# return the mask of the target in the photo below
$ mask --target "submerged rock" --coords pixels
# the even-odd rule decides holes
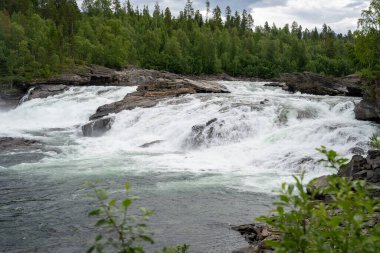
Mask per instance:
[[[0,137],[0,152],[3,153],[7,152],[20,151],[20,150],[25,151],[30,150],[34,150],[38,149],[41,150],[45,147],[44,146],[41,142],[34,140],[29,140],[22,138],[2,137]]]
[[[191,132],[190,136],[186,139],[185,143],[185,147],[191,148],[196,147],[198,147],[207,144],[212,141],[213,138],[218,136],[221,137],[220,135],[221,134],[216,131],[215,127],[217,126],[218,120],[219,119],[215,118],[210,120],[204,124],[196,125],[192,126]],[[219,127],[221,127],[224,123],[225,122],[219,122]]]
[[[97,137],[101,136],[105,133],[110,130],[114,122],[115,118],[116,117],[107,117],[105,118],[97,119],[82,126],[82,131],[84,136],[87,137]]]
[[[263,85],[266,87],[275,87],[284,88],[286,87],[286,83],[282,82],[270,82],[272,83],[267,83]]]
[[[12,166],[17,164],[24,163],[36,162],[42,159],[47,156],[46,152],[52,151],[58,153],[59,151],[55,149],[46,148],[45,144],[36,140],[30,140],[22,138],[0,137],[0,166]]]
[[[157,140],[155,141],[149,142],[144,144],[139,147],[142,148],[147,148],[157,144],[159,144],[165,141],[161,140]]]

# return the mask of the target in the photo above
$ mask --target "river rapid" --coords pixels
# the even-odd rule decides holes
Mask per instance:
[[[47,144],[50,149],[39,162],[17,163],[15,154],[8,154],[0,160],[0,252],[85,252],[97,232],[94,227],[95,220],[87,217],[87,212],[93,208],[94,201],[83,197],[88,192],[83,181],[93,181],[117,197],[121,197],[124,182],[130,182],[134,194],[140,197],[136,204],[156,211],[149,224],[155,234],[156,245],[148,247],[148,253],[167,245],[189,244],[192,252],[227,252],[247,245],[238,233],[230,230],[230,226],[252,222],[255,217],[268,213],[275,198],[274,192],[282,182],[292,182],[292,176],[306,170],[306,180],[335,172],[315,163],[321,157],[315,149],[323,145],[347,157],[352,156],[354,150],[367,151],[368,137],[379,129],[378,125],[355,120],[353,109],[361,98],[336,97],[292,94],[275,87],[265,87],[264,83],[242,82],[222,82],[232,94],[204,94],[190,95],[164,100],[154,107],[146,109],[139,108],[119,113],[111,130],[99,138],[83,138],[80,127],[99,106],[122,99],[126,94],[135,91],[137,87],[74,87],[60,95],[26,102],[12,110],[0,108],[0,137],[20,137],[39,140]],[[42,154],[30,153],[18,155],[34,157]],[[157,143],[152,145],[140,146],[153,142]]]

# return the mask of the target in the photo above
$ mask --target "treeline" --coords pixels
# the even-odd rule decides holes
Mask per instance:
[[[118,0],[84,0],[80,10],[75,0],[1,0],[0,5],[0,73],[2,79],[13,80],[22,80],[40,77],[46,77],[72,69],[79,65],[97,64],[113,68],[122,68],[130,66],[162,70],[186,74],[214,74],[224,72],[234,76],[238,75],[270,78],[284,72],[295,72],[308,71],[336,76],[346,75],[363,68],[377,68],[379,61],[377,57],[379,36],[371,40],[373,51],[364,53],[355,44],[358,39],[362,48],[367,48],[367,34],[349,31],[345,35],[337,34],[324,24],[321,31],[304,29],[295,22],[280,28],[267,23],[263,26],[254,26],[254,18],[245,10],[241,13],[233,12],[228,6],[224,12],[217,6],[211,9],[209,1],[206,1],[207,14],[203,17],[200,11],[193,8],[192,2],[188,0],[183,11],[175,18],[169,8],[163,9],[157,4],[151,12],[146,5],[141,9],[132,6],[129,1],[122,3]]]

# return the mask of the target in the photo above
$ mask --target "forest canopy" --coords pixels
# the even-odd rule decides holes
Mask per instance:
[[[380,0],[374,0],[368,10],[364,10],[358,24],[360,29],[354,32],[349,31],[345,34],[337,34],[328,26],[324,24],[321,29],[305,29],[296,22],[280,27],[267,23],[263,26],[255,26],[253,17],[245,10],[241,13],[234,11],[229,7],[222,11],[218,6],[213,7],[206,0],[207,14],[203,16],[200,11],[194,9],[191,1],[184,2],[185,6],[176,18],[169,8],[162,9],[157,3],[151,11],[147,5],[141,9],[137,6],[132,6],[129,1],[123,2],[116,0],[84,0],[80,8],[75,0],[2,0],[0,4],[0,76],[3,81],[21,81],[50,76],[77,68],[77,66],[95,64],[118,69],[133,66],[151,69],[164,70],[184,74],[210,74],[225,73],[235,76],[270,78],[282,73],[309,71],[334,76],[341,76],[353,73],[364,69],[374,74],[380,68],[380,26],[379,22]]]

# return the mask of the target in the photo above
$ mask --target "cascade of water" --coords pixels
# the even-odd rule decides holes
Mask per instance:
[[[27,93],[23,96],[19,102],[19,106],[20,105],[29,99],[29,97],[32,91],[35,90],[35,87],[33,87],[29,89]]]
[[[139,108],[119,113],[111,130],[100,138],[81,138],[79,125],[85,123],[98,106],[123,98],[126,93],[135,91],[135,87],[89,87],[73,88],[58,96],[28,101],[12,111],[0,115],[0,135],[28,135],[46,131],[46,129],[65,128],[69,129],[68,137],[73,144],[65,159],[83,159],[95,165],[100,158],[114,160],[132,159],[142,168],[148,167],[154,171],[179,171],[197,173],[219,173],[239,178],[236,187],[251,188],[267,191],[276,187],[280,181],[287,181],[302,168],[308,169],[310,177],[331,172],[327,170],[323,170],[312,161],[319,154],[314,150],[322,144],[347,156],[352,155],[353,150],[367,151],[366,138],[376,131],[377,125],[355,120],[353,110],[358,98],[318,96],[287,93],[279,88],[264,87],[263,83],[235,82],[224,82],[232,94],[206,94],[190,95],[164,100],[155,107],[147,109]],[[103,167],[104,159],[97,166]],[[124,170],[129,168],[119,167]]]

